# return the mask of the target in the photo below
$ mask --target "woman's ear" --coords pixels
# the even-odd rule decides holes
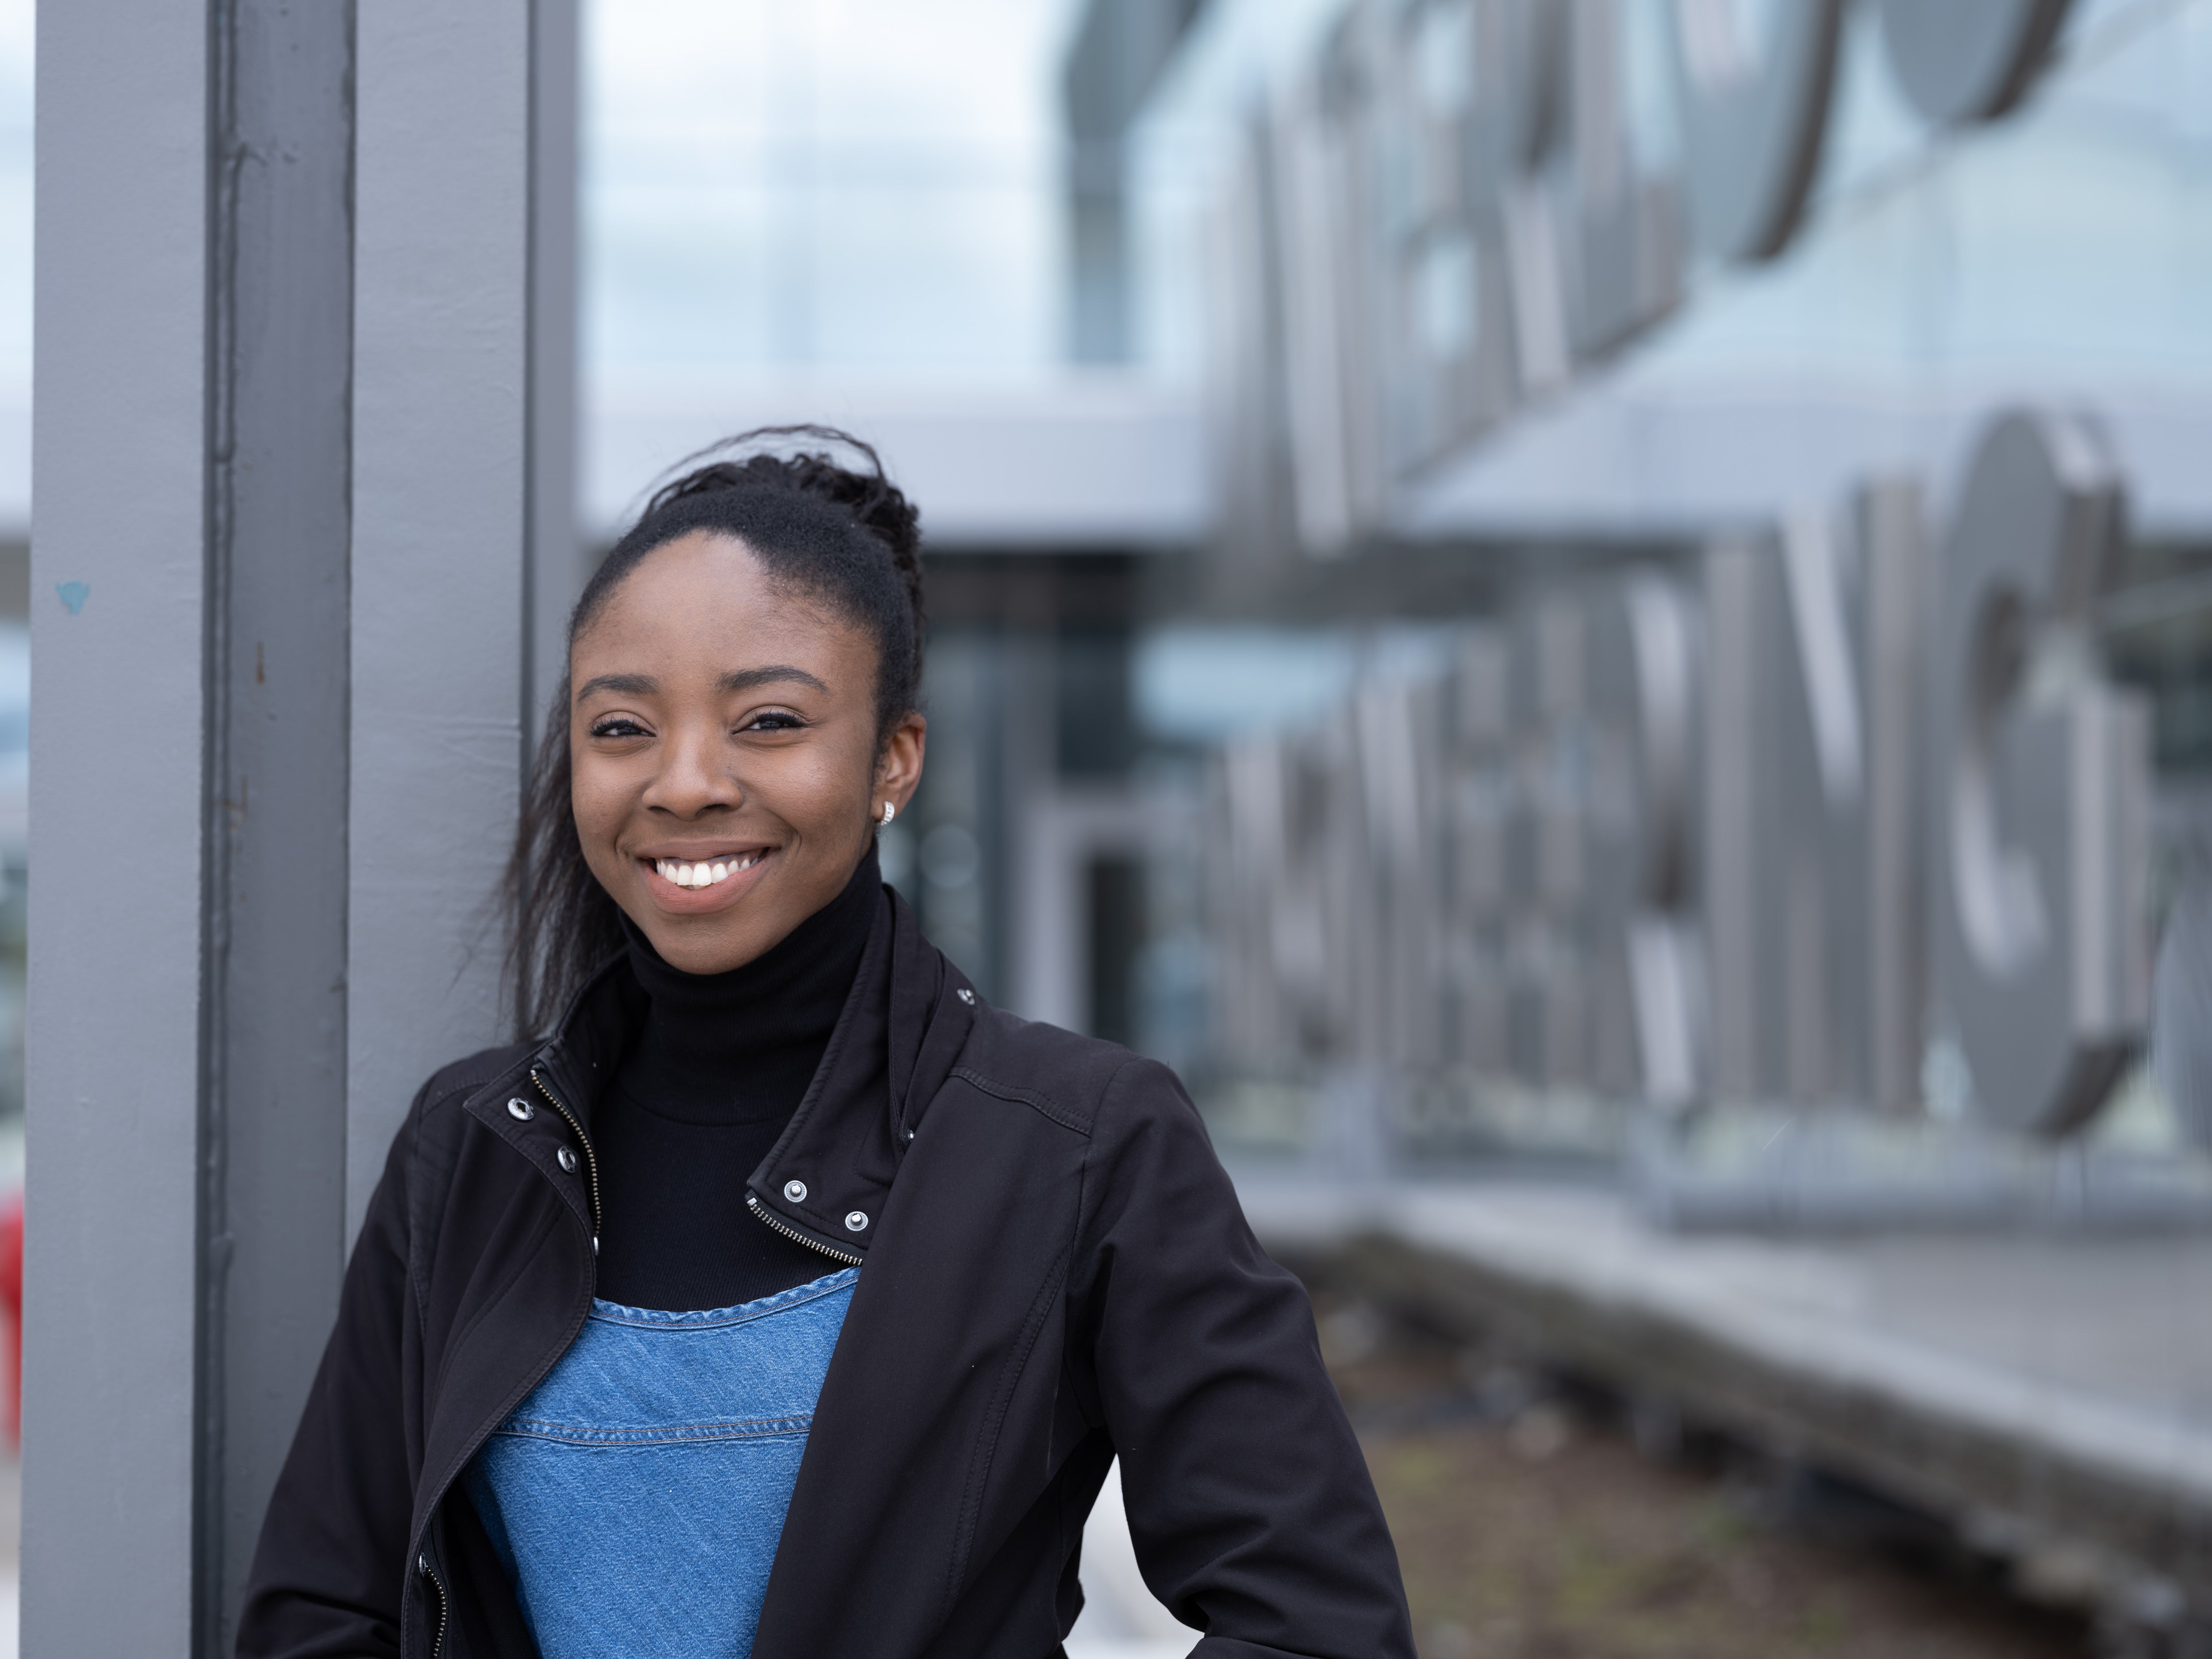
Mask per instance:
[[[871,815],[880,821],[885,802],[902,811],[908,803],[922,774],[926,743],[927,720],[919,712],[909,711],[896,725],[884,743],[878,762]]]

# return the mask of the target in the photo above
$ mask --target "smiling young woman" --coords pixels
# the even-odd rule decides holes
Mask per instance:
[[[518,1041],[434,1075],[398,1133],[349,1266],[338,1320],[266,1522],[238,1643],[247,1659],[717,1655],[784,1659],[1049,1659],[1073,1622],[1082,1525],[1115,1456],[1146,1578],[1213,1659],[1411,1659],[1413,1647],[1392,1546],[1297,1284],[1259,1250],[1181,1085],[1155,1062],[990,1008],[878,878],[874,836],[912,797],[924,760],[917,517],[864,444],[817,428],[757,432],[657,494],[586,587],[569,625],[569,671],[526,805],[509,881]],[[866,468],[765,448],[795,436],[846,447]]]

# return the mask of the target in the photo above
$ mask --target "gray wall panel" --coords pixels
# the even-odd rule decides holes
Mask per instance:
[[[27,1217],[22,1651],[34,1656],[183,1655],[191,1639],[196,1183],[200,1036],[205,472],[207,17],[201,7],[75,0],[39,9],[33,599],[34,704],[27,1134],[33,1170]],[[77,615],[56,593],[60,583],[86,584]]]

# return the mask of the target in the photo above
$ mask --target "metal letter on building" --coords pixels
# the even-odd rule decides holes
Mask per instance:
[[[1570,588],[1534,594],[1515,609],[1510,618],[1510,684],[1519,759],[1510,865],[1516,905],[1509,958],[1514,1070],[1523,1081],[1540,1089],[1583,1089],[1594,1082],[1590,928],[1592,845],[1590,817],[1589,620],[1583,594]]]
[[[1601,1086],[1617,1098],[1645,1100],[1668,1109],[1688,1104],[1699,1081],[1692,847],[1697,693],[1695,623],[1689,598],[1672,577],[1641,570],[1601,586],[1589,596],[1592,720],[1590,754],[1597,1068]]]
[[[1765,27],[1752,30],[1743,9],[1725,0],[1675,0],[1674,61],[1686,140],[1692,219],[1698,245],[1722,260],[1758,261],[1778,255],[1796,231],[1817,171],[1836,68],[1843,0],[1809,0],[1757,9]]]
[[[1565,177],[1571,181],[1560,215],[1572,228],[1571,275],[1572,349],[1577,363],[1601,362],[1672,313],[1683,295],[1683,210],[1679,180],[1669,172],[1655,171],[1641,152],[1632,103],[1632,67],[1640,38],[1661,26],[1656,11],[1644,0],[1575,0],[1571,11]]]
[[[1504,1074],[1508,1063],[1506,946],[1510,915],[1508,842],[1513,805],[1512,730],[1506,647],[1492,629],[1471,629],[1462,640],[1449,681],[1446,750],[1440,760],[1445,779],[1443,836],[1446,866],[1444,967],[1450,1058],[1480,1077],[1494,1079]]]
[[[2139,696],[2116,688],[2103,673],[2092,624],[2122,532],[2123,485],[2099,434],[2084,421],[2019,412],[1995,422],[1975,455],[1945,551],[1932,708],[1936,1030],[1954,1030],[1970,1066],[1978,1108],[1994,1121],[2057,1134],[2094,1115],[2140,1042],[2148,1016],[2145,878],[2149,761],[2148,710]]]
[[[1931,120],[1948,126],[1995,119],[2019,105],[2045,66],[2072,0],[1881,0],[1881,15],[1886,55],[1899,83],[1913,106]]]
[[[1398,186],[1386,194],[1387,234],[1395,264],[1394,356],[1400,368],[1401,422],[1397,460],[1408,468],[1432,459],[1495,424],[1516,406],[1522,369],[1516,350],[1514,301],[1504,228],[1493,191],[1478,191],[1481,150],[1474,137],[1485,88],[1478,79],[1480,11],[1474,0],[1426,0],[1409,10],[1391,35],[1387,56],[1389,167]]]

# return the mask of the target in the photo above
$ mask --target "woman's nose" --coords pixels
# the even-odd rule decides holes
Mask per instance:
[[[730,769],[719,730],[682,728],[672,734],[664,751],[664,763],[647,794],[647,804],[688,818],[718,806],[735,807],[743,801],[743,788]]]

